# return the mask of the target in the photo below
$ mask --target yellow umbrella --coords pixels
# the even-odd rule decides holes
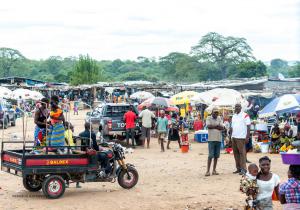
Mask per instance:
[[[182,92],[181,92],[171,97],[171,101],[176,105],[181,105],[190,103],[190,99],[194,97],[200,93],[193,91],[184,91]]]

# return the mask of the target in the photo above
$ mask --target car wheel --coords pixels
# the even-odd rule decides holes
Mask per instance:
[[[16,118],[14,117],[11,123],[11,126],[16,126]]]
[[[6,129],[8,128],[8,119],[6,117],[4,121],[4,127],[3,125],[4,129]]]

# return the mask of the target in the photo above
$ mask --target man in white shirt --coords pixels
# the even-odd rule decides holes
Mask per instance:
[[[241,104],[236,104],[235,107],[235,112],[232,118],[231,127],[231,132],[232,147],[236,164],[236,169],[237,169],[234,173],[238,173],[241,175],[246,173],[247,172],[246,167],[246,145],[249,141],[250,133],[250,125],[251,123],[249,115],[241,111]]]
[[[155,116],[148,108],[144,107],[143,106],[143,110],[139,115],[139,117],[142,118],[142,129],[143,145],[145,144],[145,140],[147,137],[147,148],[150,148],[149,143],[150,145],[150,132],[152,125],[152,118],[155,118]]]

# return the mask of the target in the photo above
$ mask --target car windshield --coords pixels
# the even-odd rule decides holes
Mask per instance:
[[[107,106],[106,111],[106,116],[115,117],[119,117],[124,116],[125,113],[129,110],[129,106]],[[134,107],[134,112],[137,113],[136,109]]]

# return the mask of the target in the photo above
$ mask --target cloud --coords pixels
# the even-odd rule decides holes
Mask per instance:
[[[154,20],[148,17],[138,16],[130,16],[129,15],[128,20],[135,21],[139,21],[144,22]]]
[[[0,12],[0,45],[18,49],[26,56],[30,58],[46,58],[52,55],[71,56],[88,53],[98,59],[134,59],[140,55],[152,57],[157,57],[165,55],[173,51],[178,51],[188,53],[191,47],[196,44],[206,33],[214,31],[226,36],[245,37],[253,50],[255,57],[262,60],[269,60],[275,57],[281,57],[288,60],[300,60],[300,21],[299,0],[243,0],[229,0],[225,1],[215,0],[167,0],[161,1],[157,0],[147,1],[134,0],[120,1],[89,0],[85,1],[77,0],[70,1],[50,0],[39,1],[33,0],[21,1],[11,0],[2,2]]]

